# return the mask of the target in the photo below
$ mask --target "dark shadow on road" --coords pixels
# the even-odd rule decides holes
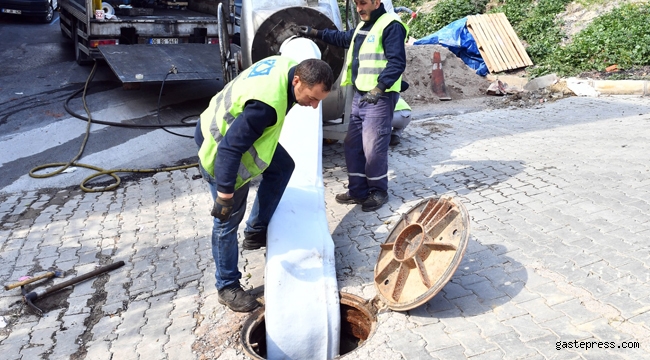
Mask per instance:
[[[453,153],[477,142],[521,134],[595,122],[613,118],[635,116],[650,113],[650,107],[634,99],[618,98],[583,98],[573,97],[536,107],[521,109],[501,109],[448,117],[438,117],[411,125],[399,145],[389,150],[389,204],[374,213],[363,213],[359,206],[350,206],[341,219],[341,205],[335,203],[331,197],[330,211],[338,222],[332,236],[336,245],[337,277],[341,286],[359,288],[373,285],[373,270],[379,254],[379,247],[394,224],[388,225],[424,198],[437,197],[446,194],[471,198],[472,193],[483,192],[497,198],[491,205],[497,207],[508,206],[502,202],[509,196],[502,184],[522,173],[532,170],[522,159],[495,160],[490,154],[488,145],[480,147],[479,151],[486,150],[486,156],[474,153],[469,156],[470,160],[460,160]],[[450,283],[424,307],[419,308],[423,315],[434,314],[439,317],[475,316],[505,304],[520,293],[528,278],[526,269],[507,255],[507,249],[498,244],[490,244],[491,240],[472,238],[467,252]],[[338,192],[342,191],[340,183],[347,184],[343,141],[323,147],[323,162],[325,183],[339,186]],[[531,171],[547,171],[546,167]],[[472,219],[471,204],[467,205]]]
[[[380,252],[379,245],[385,242],[388,234],[400,216],[411,208],[404,204],[416,205],[422,199],[444,195],[465,195],[489,189],[498,189],[500,184],[516,176],[524,170],[526,164],[516,161],[487,160],[483,161],[450,161],[445,163],[445,169],[454,169],[426,175],[418,176],[409,171],[424,172],[416,167],[403,169],[395,172],[395,179],[389,183],[390,196],[388,206],[370,214],[362,212],[360,206],[349,206],[349,210],[339,222],[332,235],[336,245],[337,276],[340,286],[371,286],[374,282],[373,270]],[[426,304],[410,311],[411,315],[423,317],[443,317],[474,316],[487,312],[508,302],[520,292],[527,280],[527,270],[518,262],[507,256],[507,249],[502,245],[484,243],[472,236],[470,228],[470,239],[464,256],[450,281]],[[391,162],[408,161],[430,170],[438,163],[438,159],[432,159],[430,150],[410,147],[391,154]],[[332,158],[326,160],[338,165],[342,160],[342,149],[330,149]],[[324,170],[334,172],[334,165]],[[342,174],[328,174],[332,176],[346,176]],[[344,205],[332,203],[331,207]],[[470,208],[469,217],[473,216]]]
[[[410,311],[409,314],[416,316],[448,317],[463,316],[475,316],[492,310],[508,302],[520,292],[527,280],[527,270],[518,262],[507,255],[508,251],[503,245],[482,243],[470,234],[470,238],[464,256],[450,281],[426,304]],[[336,246],[336,256],[337,278],[341,287],[348,286],[370,286],[374,284],[374,266],[377,262],[380,251],[379,245],[387,239],[385,235],[373,235],[372,230],[378,226],[365,226],[355,218],[355,213],[361,209],[354,207],[345,217],[334,231],[332,236]],[[352,233],[359,233],[354,237]]]
[[[508,302],[513,298],[517,296],[526,283],[528,278],[527,271],[523,265],[507,255],[507,250],[504,246],[496,244],[481,244],[479,239],[471,238],[465,255],[450,282],[423,307],[410,311],[410,315],[428,315],[439,318],[462,316],[469,317],[492,311]]]

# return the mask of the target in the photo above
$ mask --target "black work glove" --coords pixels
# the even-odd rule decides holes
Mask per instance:
[[[214,203],[211,213],[212,216],[221,220],[222,221],[227,221],[230,217],[232,213],[234,205],[234,198],[226,199],[219,197],[218,196]]]
[[[377,87],[376,87],[369,91],[365,94],[363,96],[360,100],[360,102],[366,102],[370,104],[376,104],[383,93],[383,91]]]
[[[299,35],[307,37],[317,37],[318,33],[318,29],[314,29],[310,26],[299,26],[298,32],[298,36]]]

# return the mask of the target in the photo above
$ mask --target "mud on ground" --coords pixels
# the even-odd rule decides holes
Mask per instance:
[[[614,80],[623,78],[629,80],[650,80],[650,66],[638,66],[630,69],[607,72],[607,71],[595,71],[584,72],[578,75],[578,77],[583,78],[588,78],[596,80]]]
[[[400,95],[413,109],[413,118],[418,119],[449,115],[453,115],[493,108],[524,108],[542,105],[573,94],[560,84],[549,88],[532,91],[528,91],[510,86],[513,91],[503,96],[487,95],[487,90],[490,83],[485,77],[479,75],[459,58],[446,48],[440,45],[406,45],[407,65],[402,78],[409,83],[409,88]],[[444,79],[451,101],[442,101],[433,92],[430,87],[433,55],[436,51],[440,52]]]
[[[226,351],[230,349],[240,354],[244,351],[240,341],[240,333],[244,323],[250,314],[246,313],[237,313],[223,308],[223,312],[209,314],[207,319],[202,317],[198,319],[199,323],[195,332],[197,339],[192,346],[193,351],[199,354],[199,360],[217,359]]]

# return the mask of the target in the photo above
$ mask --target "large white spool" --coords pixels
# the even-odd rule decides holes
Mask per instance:
[[[102,10],[104,11],[105,15],[107,15],[111,16],[115,14],[115,11],[112,5],[106,2],[102,2]]]
[[[294,172],[280,203],[269,225],[267,236],[267,254],[265,280],[265,316],[267,348],[267,359],[306,359],[323,360],[335,358],[339,353],[340,330],[340,309],[338,287],[336,279],[334,245],[329,231],[325,209],[324,190],[322,175],[322,103],[317,109],[295,105],[285,119],[280,142],[292,157],[296,165]],[[299,62],[308,58],[320,58],[321,54],[315,43],[305,38],[289,38],[281,47],[282,55],[291,57]]]

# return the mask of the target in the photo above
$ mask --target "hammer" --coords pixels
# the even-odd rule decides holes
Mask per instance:
[[[31,309],[32,308],[38,315],[43,316],[43,311],[34,305],[33,301],[72,285],[76,284],[88,279],[118,268],[124,265],[124,261],[120,261],[115,263],[98,268],[90,272],[73,278],[53,286],[44,290],[35,290],[27,294],[23,287],[23,299]]]
[[[17,287],[26,285],[37,281],[43,279],[48,279],[54,277],[63,277],[65,276],[63,271],[55,270],[52,270],[40,275],[23,280],[15,283],[4,286],[5,290],[10,290]]]

